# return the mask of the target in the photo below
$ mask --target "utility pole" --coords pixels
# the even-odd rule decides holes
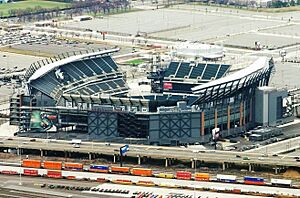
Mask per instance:
[[[120,147],[120,167],[122,167],[123,163],[123,156],[122,147]]]

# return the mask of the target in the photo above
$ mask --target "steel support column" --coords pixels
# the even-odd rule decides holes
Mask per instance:
[[[240,122],[239,120],[240,124],[239,122],[241,128],[242,125],[243,127],[243,102],[240,102]]]
[[[218,128],[218,112],[216,107],[214,110],[214,128]]]
[[[137,156],[138,160],[138,165],[141,165],[141,156],[139,155]]]
[[[231,120],[230,115],[231,109],[230,105],[228,105],[227,110],[227,130],[230,130],[230,122]]]
[[[204,111],[202,111],[201,114],[201,136],[204,136],[205,134],[205,129],[204,131],[205,127],[205,122]]]

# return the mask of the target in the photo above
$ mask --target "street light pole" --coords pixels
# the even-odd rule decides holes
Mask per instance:
[[[197,159],[198,158],[194,158],[194,177],[196,173]],[[195,184],[196,184],[194,181],[194,198],[196,198]]]
[[[120,147],[120,167],[122,167],[123,163],[123,156],[122,147]]]
[[[22,177],[21,179],[22,175],[22,159],[21,152],[22,152],[20,144],[20,139],[18,136],[18,146],[20,159],[20,163],[19,176],[19,185],[22,185]]]

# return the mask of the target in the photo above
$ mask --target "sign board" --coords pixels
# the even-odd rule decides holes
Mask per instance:
[[[220,128],[216,128],[212,129],[212,136],[213,140],[217,140],[219,137],[220,132]]]
[[[121,151],[122,155],[126,153],[129,149],[129,145],[124,145],[126,146],[121,147]]]

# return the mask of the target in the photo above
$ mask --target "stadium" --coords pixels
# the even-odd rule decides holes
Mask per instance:
[[[133,92],[128,85],[126,75],[119,67],[111,55],[120,49],[111,49],[82,53],[68,53],[33,63],[25,74],[25,89],[12,97],[10,104],[10,124],[19,126],[18,135],[22,136],[39,137],[46,134],[53,138],[62,139],[79,138],[85,140],[117,142],[137,142],[156,145],[176,145],[190,143],[206,143],[219,136],[224,137],[234,137],[248,130],[262,125],[273,126],[291,121],[292,114],[284,104],[284,100],[288,96],[286,91],[273,89],[267,86],[274,67],[272,59],[264,57],[258,59],[247,67],[235,72],[231,72],[231,65],[216,63],[178,60],[170,62],[166,68],[161,68],[148,73],[146,77],[150,80],[151,92],[143,95]]]

